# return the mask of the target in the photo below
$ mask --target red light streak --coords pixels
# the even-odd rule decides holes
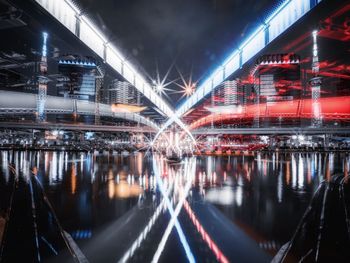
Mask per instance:
[[[309,38],[310,34],[310,32],[308,32],[304,34],[293,41],[284,47],[284,50],[287,52],[291,50],[295,47],[299,45],[306,39]],[[293,51],[295,52],[294,49]]]
[[[319,74],[320,76],[331,77],[337,78],[346,79],[350,80],[350,76],[348,75],[337,73],[326,71],[320,71]],[[312,70],[307,70],[305,71],[309,74],[312,74]]]
[[[230,262],[229,261],[221,251],[217,245],[215,243],[210,237],[198,220],[196,216],[187,201],[185,199],[184,204],[185,209],[193,223],[196,227],[198,232],[200,233],[202,238],[207,244],[210,249],[215,255],[219,262],[226,263]]]
[[[307,47],[312,46],[312,41],[310,40],[297,47],[294,51],[296,52],[300,52],[300,51],[305,49]]]
[[[302,118],[307,119],[312,118],[313,114],[312,105],[313,104],[312,99],[300,99],[302,100],[284,101],[279,101],[272,104],[263,103],[259,104],[253,104],[245,106],[240,113],[226,114],[211,114],[201,118],[191,124],[189,129],[192,129],[207,125],[214,119],[214,122],[231,120],[232,121],[246,119],[250,119],[257,115],[258,112],[260,118],[276,118],[280,117],[287,118]],[[342,97],[319,98],[319,102],[322,114],[323,120],[330,120],[341,119],[350,120],[350,96],[346,96]]]
[[[350,33],[349,18],[345,15],[349,12],[350,8],[350,4],[347,4],[342,8],[337,11],[327,18],[322,22],[322,28],[319,32],[319,35],[323,37],[337,40],[341,41],[346,42],[350,40]]]

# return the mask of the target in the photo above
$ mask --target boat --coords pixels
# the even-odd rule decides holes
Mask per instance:
[[[169,164],[180,164],[182,161],[183,154],[179,147],[179,134],[176,130],[175,127],[173,127],[170,132],[169,137],[169,144],[166,150],[165,159]]]
[[[175,150],[171,150],[167,152],[165,160],[170,164],[180,164],[182,161],[182,154],[179,152],[173,151]]]
[[[169,164],[181,164],[182,160],[182,158],[178,156],[168,156],[167,155],[166,160]]]

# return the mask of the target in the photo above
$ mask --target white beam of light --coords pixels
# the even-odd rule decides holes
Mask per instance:
[[[160,190],[164,198],[170,214],[171,215],[171,219],[159,244],[156,252],[152,260],[153,263],[157,263],[164,249],[165,245],[174,226],[175,226],[181,242],[184,248],[187,257],[190,263],[194,263],[195,259],[187,241],[179,222],[177,218],[179,214],[190,189],[192,184],[192,177],[188,178],[183,195],[181,196],[179,201],[174,211],[170,201],[166,194],[163,183],[161,179],[155,158],[153,160],[153,170]]]
[[[172,124],[175,122],[176,123],[186,132],[191,139],[192,140],[194,144],[196,144],[196,140],[191,133],[186,125],[174,114],[174,115],[170,117],[167,121],[160,129],[155,136],[153,140],[152,145],[154,145],[159,136],[164,132],[166,128],[167,128]]]
[[[163,198],[163,199],[156,209],[146,226],[136,239],[131,246],[125,253],[122,258],[117,262],[122,263],[124,263],[128,261],[134,254],[136,251],[141,245],[141,244],[146,238],[150,232],[156,221],[161,214],[163,210],[165,207],[165,198]],[[174,185],[172,180],[169,181],[169,186],[165,194],[168,197],[170,194]]]

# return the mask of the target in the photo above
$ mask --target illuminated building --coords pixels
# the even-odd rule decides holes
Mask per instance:
[[[97,66],[95,62],[88,58],[81,58],[74,56],[69,56],[69,59],[63,59],[59,60],[59,72],[63,77],[58,89],[59,94],[67,98],[71,98],[89,101],[95,101],[96,91],[96,82],[99,82],[99,71],[97,70]]]
[[[270,55],[266,55],[262,56],[257,60],[256,67],[254,74],[258,86],[255,90],[257,96],[259,96],[259,101],[271,103],[278,101],[290,101],[294,99],[299,99],[301,95],[300,66],[300,56],[293,54],[274,54]]]
[[[112,83],[109,90],[109,103],[112,104],[136,104],[137,102],[137,92],[129,83],[125,81],[121,81],[117,79],[115,79]]]
[[[310,81],[311,88],[312,102],[313,113],[313,117],[311,125],[315,127],[317,127],[321,126],[322,122],[321,108],[320,107],[319,101],[321,94],[321,88],[322,80],[320,76],[319,78],[319,64],[318,53],[317,38],[317,34],[318,32],[316,30],[312,32],[313,42],[313,50],[312,69],[313,77]]]
[[[234,80],[230,81],[224,81],[219,87],[219,93],[222,97],[222,104],[226,106],[230,105],[234,105],[238,104],[238,93],[239,95],[238,88],[238,81]]]

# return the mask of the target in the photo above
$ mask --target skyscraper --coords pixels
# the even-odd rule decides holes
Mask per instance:
[[[216,93],[218,102],[216,106],[224,106],[235,105],[239,104],[240,99],[239,96],[240,92],[239,91],[239,85],[238,80],[229,80],[225,81],[221,84],[219,86]]]
[[[318,55],[317,36],[317,32],[316,30],[312,32],[313,42],[313,50],[312,69],[313,77],[310,81],[312,97],[312,106],[313,116],[311,125],[315,127],[318,127],[322,125],[322,121],[321,108],[319,103],[319,99],[321,95],[321,88],[322,80],[320,76],[319,78],[319,62]]]
[[[98,75],[97,67],[94,61],[88,58],[83,58],[72,56],[70,56],[69,59],[61,59],[59,62],[59,73],[64,76],[58,88],[59,94],[65,97],[83,100],[91,101],[95,101],[96,91],[96,82]]]
[[[300,70],[300,56],[293,54],[273,54],[271,55],[265,55],[260,57],[257,62],[254,74],[254,78],[256,81],[255,85],[259,85],[256,88],[259,98],[259,102],[274,102],[284,100],[292,100],[295,98],[300,98],[301,93]]]
[[[136,104],[137,102],[137,92],[129,83],[125,81],[121,81],[117,79],[116,79],[112,81],[109,91],[109,103],[112,104]]]

